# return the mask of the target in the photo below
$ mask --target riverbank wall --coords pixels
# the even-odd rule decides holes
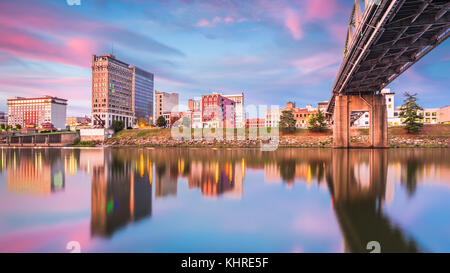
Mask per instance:
[[[224,139],[208,139],[206,138],[178,140],[171,137],[170,130],[166,129],[154,129],[152,130],[128,130],[120,132],[111,138],[107,139],[103,144],[115,146],[138,146],[161,147],[193,147],[242,148],[259,148],[262,144],[270,142],[266,139],[250,139],[247,132],[245,140],[234,139],[230,140]],[[409,134],[405,132],[403,128],[389,128],[389,146],[393,148],[412,147],[450,147],[450,125],[437,125],[435,126],[425,126],[423,132],[416,134]],[[332,131],[327,131],[318,133],[310,132],[306,130],[297,130],[295,133],[287,135],[280,134],[277,141],[272,138],[272,142],[278,147],[332,147]],[[369,140],[367,133],[367,129],[352,130],[350,141],[358,147],[366,147]]]

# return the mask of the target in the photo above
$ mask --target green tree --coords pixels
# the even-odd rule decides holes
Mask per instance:
[[[0,128],[3,132],[6,128],[5,124],[1,124],[0,127]]]
[[[416,99],[417,94],[410,94],[406,91],[404,94],[405,97],[403,105],[402,104],[400,111],[401,109],[400,116],[405,119],[404,120],[405,125],[406,123],[405,130],[406,128],[409,133],[414,133],[419,131],[422,129],[423,125],[420,121],[421,117],[418,113],[419,110],[424,110],[416,103],[417,99],[417,97]]]
[[[16,130],[19,130],[23,127],[19,124],[16,124],[15,127]]]
[[[296,122],[292,113],[292,111],[288,110],[284,110],[281,115],[280,118],[279,127],[283,133],[291,133],[295,132],[296,127],[295,126]]]
[[[112,123],[111,127],[114,131],[116,133],[124,129],[125,126],[124,121],[120,120],[114,120]]]
[[[163,116],[159,116],[156,122],[156,125],[159,127],[166,127],[167,123],[164,117]]]
[[[308,122],[308,130],[313,131],[323,131],[325,128],[326,127],[325,116],[320,109],[319,109],[317,113],[311,116]]]

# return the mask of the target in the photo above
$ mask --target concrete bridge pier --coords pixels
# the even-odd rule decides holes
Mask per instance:
[[[335,99],[333,135],[333,148],[348,148],[352,147],[350,140],[350,120],[352,111],[365,111],[369,112],[369,147],[376,148],[384,148],[388,147],[387,113],[385,99],[383,95],[368,94],[360,95],[338,95]]]

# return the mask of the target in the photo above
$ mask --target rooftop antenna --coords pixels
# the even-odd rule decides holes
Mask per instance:
[[[114,45],[112,42],[112,47],[111,51],[112,49],[111,55],[115,56],[114,55]]]

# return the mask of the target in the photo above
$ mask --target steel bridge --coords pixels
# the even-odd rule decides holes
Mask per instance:
[[[348,28],[343,60],[332,89],[332,93],[326,112],[336,120],[336,97],[344,95],[359,95],[363,101],[367,102],[369,109],[375,105],[368,101],[371,95],[379,94],[381,90],[446,39],[450,34],[450,0],[365,0],[363,9],[360,0],[355,0]]]

